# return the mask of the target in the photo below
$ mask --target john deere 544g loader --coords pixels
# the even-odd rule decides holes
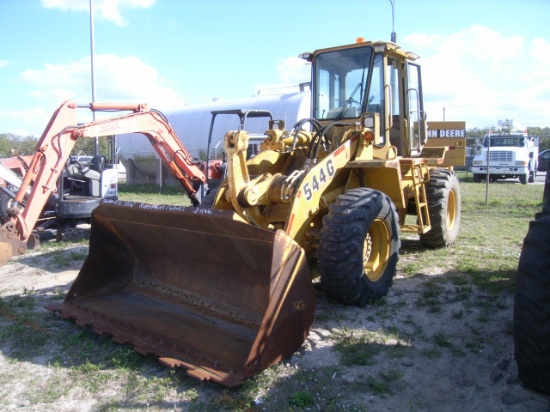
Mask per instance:
[[[217,192],[212,208],[159,206],[106,200],[94,211],[88,257],[64,302],[52,308],[63,316],[113,336],[115,340],[132,344],[139,352],[156,354],[168,365],[185,367],[192,376],[234,386],[298,350],[307,336],[313,320],[315,301],[308,261],[316,261],[322,287],[337,301],[358,306],[386,295],[396,271],[401,232],[417,232],[423,245],[439,248],[453,243],[458,233],[461,209],[459,184],[446,155],[447,147],[425,147],[427,136],[420,67],[415,63],[416,55],[404,51],[392,42],[363,42],[325,49],[301,55],[312,67],[312,117],[300,121],[287,131],[282,121],[271,121],[258,155],[246,159],[249,136],[243,129],[226,133],[227,176]]]

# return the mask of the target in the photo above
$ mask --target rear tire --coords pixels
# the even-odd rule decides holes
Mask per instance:
[[[522,251],[519,259],[514,307],[514,332],[515,357],[518,368],[518,374],[525,386],[550,396],[550,213],[543,212],[536,215],[535,220],[530,222],[529,230],[524,240]]]
[[[317,251],[319,262],[318,269],[321,276],[321,285],[332,297],[344,304],[362,306],[386,295],[393,282],[400,246],[398,217],[393,203],[389,197],[381,192],[366,188],[357,188],[340,195],[330,207],[329,212],[323,219],[323,227],[320,234],[320,245]]]
[[[454,243],[458,235],[461,217],[461,198],[459,180],[452,171],[444,169],[435,169],[430,172],[430,179],[426,186],[426,194],[431,225],[431,229],[427,232],[420,235],[420,239],[423,245],[430,248],[447,247]]]

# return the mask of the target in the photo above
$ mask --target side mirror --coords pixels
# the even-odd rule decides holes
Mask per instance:
[[[380,114],[376,112],[370,112],[363,118],[362,123],[363,127],[370,128],[374,132],[375,140],[374,144],[377,145],[384,144],[384,140],[380,133]]]

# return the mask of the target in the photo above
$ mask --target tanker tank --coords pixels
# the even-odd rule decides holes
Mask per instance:
[[[213,111],[240,109],[267,110],[271,112],[274,120],[284,120],[288,130],[299,120],[310,116],[310,91],[302,91],[293,93],[281,94],[259,95],[248,98],[233,100],[218,100],[205,104],[189,105],[177,110],[164,113],[181,141],[195,159],[206,159],[209,130]],[[155,182],[162,185],[177,185],[178,183],[165,168],[145,136],[138,134],[116,136],[120,159],[126,168],[126,182],[129,184]],[[239,129],[239,117],[234,115],[217,116],[213,129],[210,158],[221,158],[223,151],[223,139],[226,132]],[[250,118],[246,121],[245,128],[249,133],[262,134],[268,129],[268,118]]]

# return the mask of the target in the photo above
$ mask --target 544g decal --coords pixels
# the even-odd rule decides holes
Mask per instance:
[[[333,160],[332,158],[327,161],[325,165],[319,167],[317,171],[309,177],[310,181],[306,182],[303,186],[303,190],[305,197],[307,201],[311,200],[315,192],[321,190],[329,182],[331,177],[334,175],[335,171]]]

